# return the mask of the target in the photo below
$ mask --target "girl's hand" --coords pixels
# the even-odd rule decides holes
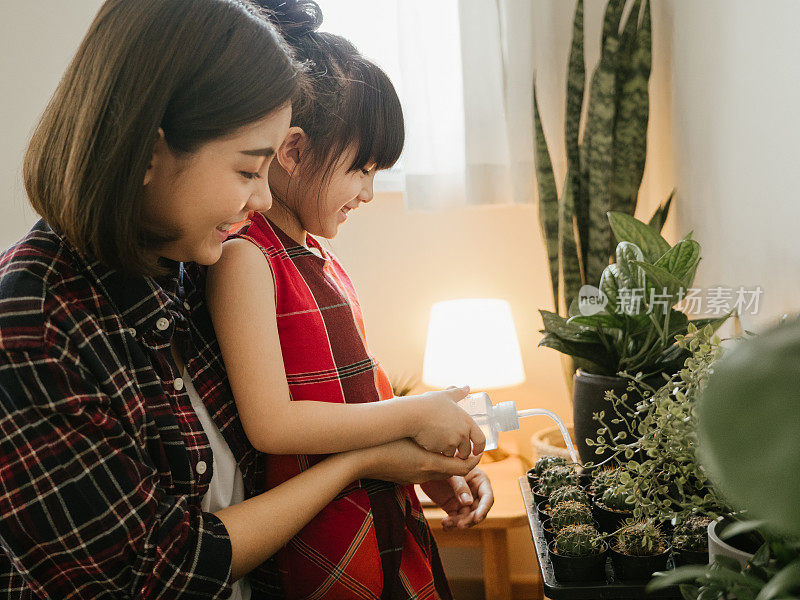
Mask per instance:
[[[442,525],[445,530],[456,528],[463,529],[474,526],[485,518],[494,501],[493,491],[490,480],[482,470],[475,468],[465,477],[452,477],[444,481],[430,481],[421,485],[424,492],[448,514],[442,521]]]
[[[425,450],[409,439],[404,439],[377,446],[343,453],[343,456],[349,456],[355,463],[355,471],[357,478],[367,478],[380,479],[405,485],[443,479],[454,476],[466,476],[478,463],[482,455],[472,456],[466,459],[445,456],[441,454]]]
[[[418,444],[427,450],[441,453],[448,457],[455,456],[466,459],[471,453],[478,454],[482,453],[486,442],[484,434],[470,416],[455,403],[465,398],[469,391],[469,386],[459,388],[449,388],[443,391],[430,392],[416,396],[405,397],[403,400],[412,404],[413,424],[411,436]]]

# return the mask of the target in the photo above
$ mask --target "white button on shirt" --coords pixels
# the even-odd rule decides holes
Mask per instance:
[[[156,325],[157,329],[161,331],[167,330],[170,324],[169,320],[166,318],[162,317],[157,320]]]
[[[173,383],[174,389],[178,391],[181,391],[184,387],[184,383],[183,379],[179,378],[176,378]]]
[[[205,473],[207,469],[207,467],[206,462],[201,460],[196,465],[196,469],[197,473],[201,475]]]

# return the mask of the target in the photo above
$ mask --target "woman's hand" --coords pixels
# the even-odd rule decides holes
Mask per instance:
[[[481,454],[464,459],[445,456],[439,453],[427,451],[408,438],[373,447],[342,453],[355,462],[357,478],[369,478],[386,480],[401,484],[412,484],[444,479],[454,476],[466,476],[480,462]]]
[[[403,402],[409,403],[413,423],[410,437],[426,450],[441,453],[449,457],[456,456],[466,459],[471,453],[480,454],[484,450],[486,440],[483,433],[467,412],[456,404],[469,393],[469,386],[425,393],[420,395],[403,397]]]
[[[442,521],[442,525],[445,530],[456,528],[463,529],[474,526],[485,518],[494,501],[493,491],[490,480],[482,470],[476,468],[464,477],[455,476],[443,481],[430,481],[421,485],[424,492],[448,514]]]

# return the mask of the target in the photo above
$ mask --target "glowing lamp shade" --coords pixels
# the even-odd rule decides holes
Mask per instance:
[[[468,385],[475,391],[517,385],[525,380],[520,348],[508,302],[497,299],[461,299],[435,303],[431,310],[423,368],[423,382],[429,386],[443,388],[453,385]]]

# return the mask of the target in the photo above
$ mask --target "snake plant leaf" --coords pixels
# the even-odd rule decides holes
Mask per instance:
[[[650,262],[654,263],[665,253],[670,249],[670,245],[657,231],[631,216],[623,213],[613,212],[607,216],[615,236],[619,242],[626,241],[634,243],[642,250],[646,259]]]
[[[565,127],[565,142],[568,168],[575,177],[580,172],[579,157],[579,134],[585,83],[585,63],[583,46],[584,42],[583,25],[584,4],[583,0],[578,0],[573,21],[573,29],[568,68]],[[575,193],[580,193],[577,187]]]
[[[665,269],[682,282],[684,288],[689,289],[693,282],[700,259],[700,244],[693,240],[682,240],[661,256],[655,264],[657,266]]]
[[[651,44],[649,2],[644,0],[644,14],[641,29],[637,31],[640,0],[636,0],[620,40],[620,49],[618,53],[617,85],[619,90],[614,136],[614,169],[612,209],[629,214],[634,213],[644,170],[647,145],[647,131],[649,115],[649,82],[651,70]]]
[[[667,219],[675,193],[673,189],[669,196],[654,212],[648,224],[648,226],[659,232],[662,231]]]
[[[622,17],[627,0],[609,0],[604,17],[602,36],[601,47],[604,47],[609,38],[618,38],[620,25]]]
[[[620,289],[625,289],[631,291],[644,289],[644,273],[637,263],[643,263],[644,255],[641,249],[635,244],[631,242],[620,242],[617,247],[616,254],[616,263],[618,271],[618,280],[620,285]]]
[[[613,250],[613,241],[605,215],[611,210],[613,166],[613,139],[615,115],[615,55],[618,49],[619,41],[618,37],[610,35],[605,40],[600,61],[592,79],[586,128],[592,142],[585,153],[588,167],[589,216],[590,230],[588,240],[584,242],[586,249],[586,281],[596,281],[608,263]]]
[[[618,301],[618,291],[620,286],[619,275],[619,270],[617,264],[611,264],[606,267],[601,277],[599,287],[600,290],[608,299],[607,311],[617,313]]]
[[[555,180],[552,164],[543,132],[534,84],[533,98],[535,133],[536,138],[535,149],[537,184],[539,195],[539,220],[543,238],[546,245],[555,311],[559,309],[559,205]]]
[[[580,288],[586,280],[579,258],[580,242],[577,238],[577,221],[575,213],[575,208],[572,178],[568,172],[566,176],[561,200],[559,204],[559,240],[561,260],[561,268],[564,286],[563,291],[567,307],[578,295]]]

